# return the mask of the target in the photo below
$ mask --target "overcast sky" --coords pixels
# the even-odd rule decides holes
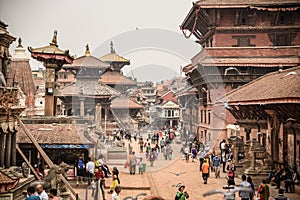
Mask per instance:
[[[110,52],[109,44],[112,40],[117,53],[131,60],[131,65],[124,68],[124,74],[129,75],[133,74],[139,81],[144,81],[142,74],[137,72],[145,71],[149,80],[158,81],[164,77],[169,78],[179,74],[179,68],[189,63],[189,60],[199,51],[200,47],[191,39],[185,39],[179,27],[191,8],[193,1],[187,0],[105,0],[89,0],[85,1],[73,0],[0,0],[0,19],[7,24],[9,33],[15,37],[22,37],[22,43],[24,47],[30,46],[35,48],[47,45],[51,41],[54,29],[58,31],[58,40],[59,48],[64,50],[69,49],[71,55],[80,56],[84,54],[86,44],[89,44],[93,56],[98,57]],[[166,75],[158,77],[157,75],[159,67],[168,69],[160,71]],[[17,42],[14,42],[11,46],[10,51],[12,55]],[[32,67],[35,68],[42,64],[35,62],[31,62]],[[150,79],[149,74],[154,75]],[[150,66],[154,66],[152,71]]]

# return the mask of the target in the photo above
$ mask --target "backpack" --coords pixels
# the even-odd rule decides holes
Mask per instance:
[[[79,169],[83,169],[85,166],[83,162],[83,160],[79,159],[78,162],[78,167]]]

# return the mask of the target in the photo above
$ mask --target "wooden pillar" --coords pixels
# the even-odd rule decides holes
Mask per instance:
[[[82,118],[85,114],[85,110],[84,112],[85,108],[84,104],[85,98],[83,97],[79,97],[80,107],[80,115]]]
[[[104,118],[105,122],[104,133],[107,134],[107,120],[108,110],[106,105],[105,108],[105,120]]]
[[[247,128],[245,128],[246,136],[246,142],[250,140],[250,137],[251,129]]]
[[[12,133],[11,146],[11,154],[12,152],[11,157],[11,162],[12,166],[16,166],[16,150],[17,152],[16,147],[16,135],[17,131],[15,129]]]
[[[1,127],[0,128],[0,167],[3,167],[4,166],[5,158],[5,135]]]
[[[282,145],[283,159],[283,163],[288,164],[288,134],[287,127],[283,126],[283,138]]]
[[[295,128],[292,127],[293,133],[294,149],[293,147],[294,150],[294,154],[293,161],[295,168],[297,165],[297,161],[296,163],[297,159],[297,140]]]
[[[11,148],[12,134],[9,130],[8,133],[6,135],[6,139],[5,154],[5,167],[8,168],[11,166]]]

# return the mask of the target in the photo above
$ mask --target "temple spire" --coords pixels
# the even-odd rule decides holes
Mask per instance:
[[[112,40],[110,44],[111,52],[111,53],[115,53],[115,49],[113,48],[113,44]]]
[[[57,32],[58,31],[54,30],[54,34],[52,39],[52,43],[51,41],[50,45],[54,45],[54,46],[58,47],[57,42]]]
[[[90,56],[90,52],[88,44],[86,46],[85,56]]]

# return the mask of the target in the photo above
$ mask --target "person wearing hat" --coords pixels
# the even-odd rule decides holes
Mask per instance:
[[[274,199],[277,200],[287,200],[289,199],[285,196],[284,195],[284,190],[283,189],[279,189],[279,192],[278,196]]]
[[[115,190],[116,186],[120,184],[118,184],[117,176],[115,175],[112,176],[113,180],[111,184],[110,189],[108,193],[112,194]]]
[[[189,194],[185,191],[184,192],[185,186],[186,185],[180,184],[177,185],[178,189],[178,190],[175,197],[175,200],[184,200],[189,198]]]

